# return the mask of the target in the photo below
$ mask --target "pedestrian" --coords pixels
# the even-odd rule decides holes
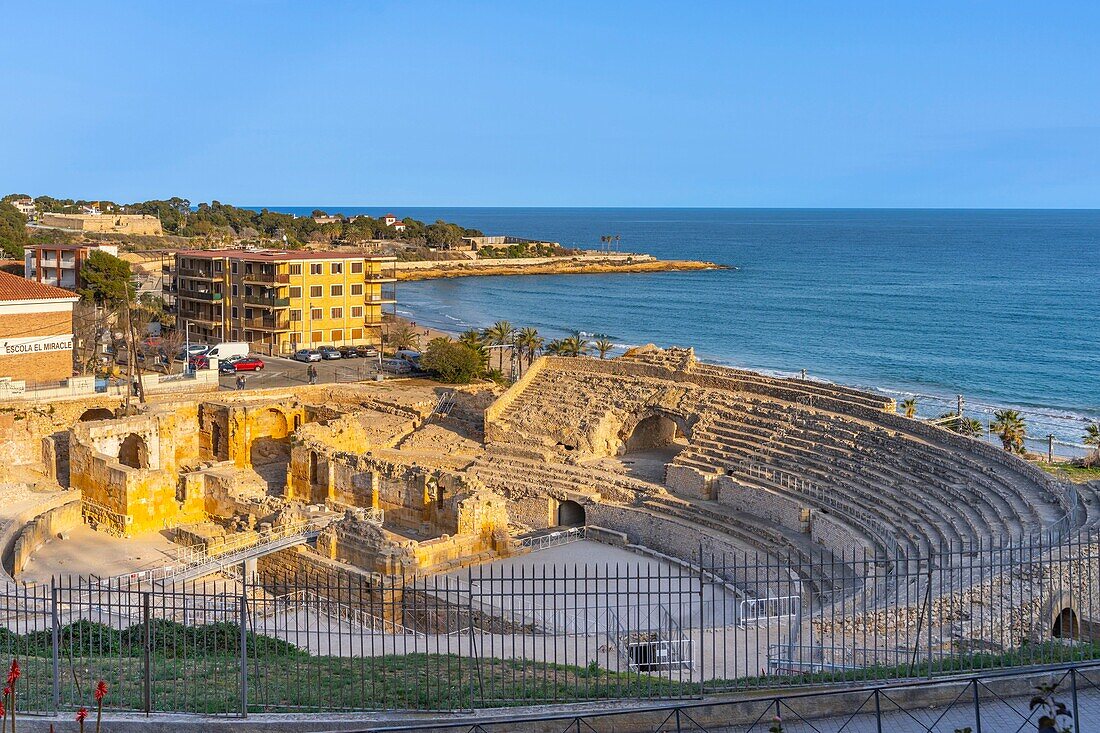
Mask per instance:
[[[307,369],[307,374],[310,385],[315,385],[317,378],[317,371],[316,367],[312,364],[310,364]]]
[[[245,390],[245,376],[242,374],[238,374],[236,377],[236,390]]]

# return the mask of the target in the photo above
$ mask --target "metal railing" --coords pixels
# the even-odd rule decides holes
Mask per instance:
[[[727,692],[827,684],[846,691],[903,682],[1100,659],[1100,531],[1085,532],[1056,544],[1038,541],[1023,548],[953,547],[905,554],[888,573],[870,552],[836,552],[807,560],[746,552],[715,556],[683,548],[693,563],[680,565],[655,557],[616,554],[605,545],[585,541],[580,529],[549,533],[539,556],[521,554],[446,574],[394,577],[363,571],[305,550],[277,552],[281,540],[297,540],[311,525],[303,522],[191,556],[182,564],[108,578],[59,578],[46,585],[0,585],[0,657],[18,657],[25,672],[19,703],[28,712],[74,709],[97,679],[106,679],[112,691],[108,704],[116,709],[234,715],[252,712],[423,709],[448,711],[501,706],[631,700],[633,708]],[[826,598],[810,591],[804,576],[824,577],[836,591]],[[189,579],[206,560],[233,578]],[[257,557],[254,574],[236,571],[245,556]]]

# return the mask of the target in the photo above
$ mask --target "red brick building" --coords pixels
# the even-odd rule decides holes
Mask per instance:
[[[73,307],[79,297],[73,292],[0,271],[0,378],[25,381],[29,384],[57,381],[71,377],[73,373]]]

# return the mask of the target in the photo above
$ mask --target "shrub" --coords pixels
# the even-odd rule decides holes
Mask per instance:
[[[420,361],[421,367],[435,376],[441,381],[450,383],[467,384],[482,374],[483,364],[481,356],[477,351],[466,344],[443,338],[437,338],[430,342]]]

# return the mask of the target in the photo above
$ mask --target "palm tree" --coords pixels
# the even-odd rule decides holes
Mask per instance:
[[[1083,442],[1087,445],[1092,447],[1095,453],[1100,457],[1100,423],[1093,423],[1088,426],[1084,435]]]
[[[606,358],[608,352],[609,352],[614,348],[614,344],[607,338],[601,338],[592,345],[601,360]]]
[[[479,348],[484,346],[484,338],[481,332],[476,329],[468,329],[460,334],[457,341],[473,348]]]
[[[544,350],[546,354],[554,356],[566,356],[566,347],[563,339],[556,339],[547,343]]]
[[[386,336],[386,342],[396,350],[411,349],[418,338],[418,334],[410,325],[403,323],[398,323],[391,328]]]
[[[961,417],[954,412],[948,412],[939,416],[934,422],[959,434],[971,437],[979,437],[986,431],[981,422],[973,418]]]
[[[530,327],[525,327],[518,332],[516,339],[516,346],[520,355],[526,359],[527,366],[529,367],[543,346],[544,340],[538,333],[537,329]]]
[[[1006,409],[994,412],[995,420],[990,427],[990,431],[999,437],[1005,450],[1011,452],[1024,453],[1024,440],[1026,436],[1026,427],[1025,422],[1018,411]]]
[[[587,355],[590,350],[590,343],[587,339],[583,337],[579,331],[574,331],[571,335],[564,340],[568,348],[569,356],[579,357]]]
[[[908,418],[914,418],[916,411],[916,398],[908,398],[901,403],[904,411],[904,416]]]
[[[495,323],[484,330],[483,335],[490,345],[502,347],[511,344],[512,335],[515,329],[510,322],[503,320]],[[503,348],[500,348],[498,358],[499,371],[503,371]]]

